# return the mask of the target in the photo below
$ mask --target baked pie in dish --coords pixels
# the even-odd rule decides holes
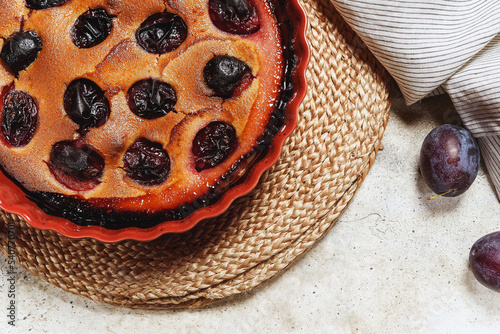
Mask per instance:
[[[277,159],[284,139],[289,135],[296,121],[297,108],[305,93],[305,70],[309,55],[305,39],[306,17],[297,1],[263,0],[0,0],[0,163],[2,168],[0,196],[0,206],[7,211],[20,214],[34,227],[53,229],[69,237],[94,237],[104,241],[114,241],[126,238],[148,240],[167,232],[185,231],[202,219],[219,214],[227,208],[232,200],[253,188],[262,172]]]

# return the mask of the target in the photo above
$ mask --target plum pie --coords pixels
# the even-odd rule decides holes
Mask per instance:
[[[16,183],[31,201],[47,214],[62,217],[81,226],[98,225],[112,230],[128,227],[149,228],[162,222],[182,220],[200,208],[207,207],[218,201],[225,192],[242,182],[255,164],[264,157],[270,143],[283,126],[288,104],[294,93],[293,73],[297,63],[293,45],[293,26],[286,14],[286,1],[268,0],[0,0],[0,162],[3,173]]]

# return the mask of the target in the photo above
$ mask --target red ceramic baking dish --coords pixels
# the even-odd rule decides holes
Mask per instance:
[[[274,17],[280,30],[282,44],[284,74],[282,79],[280,96],[284,96],[284,100],[276,102],[276,109],[280,103],[283,110],[272,136],[266,143],[266,147],[259,152],[244,169],[235,168],[238,172],[238,178],[231,181],[215,200],[204,202],[188,213],[175,219],[169,217],[150,226],[103,227],[98,224],[92,225],[78,224],[67,218],[60,216],[53,210],[49,210],[14,178],[2,168],[0,175],[0,206],[3,210],[22,216],[28,224],[36,228],[53,230],[67,237],[74,238],[93,238],[105,242],[115,242],[127,239],[146,241],[154,239],[166,233],[177,233],[189,230],[201,220],[217,216],[225,211],[235,199],[248,193],[256,186],[262,173],[277,161],[284,141],[292,132],[296,124],[298,109],[306,93],[306,82],[305,75],[310,55],[310,51],[306,39],[307,17],[298,0],[264,0],[265,6],[258,5],[258,12],[267,7]],[[78,32],[78,27],[83,27],[83,33],[96,22],[102,27],[116,17],[90,9],[77,19],[83,21],[90,17],[89,21],[83,24],[75,23],[72,33],[73,43]],[[4,115],[11,102],[6,99],[9,90],[4,87],[1,94],[0,108]],[[23,80],[23,65],[9,63],[8,57],[3,57],[2,61],[12,68],[17,68],[16,80]],[[163,24],[165,17],[154,16],[144,21],[139,29],[147,29],[147,24]],[[207,2],[207,8],[213,7],[225,9],[225,1],[211,0]],[[37,9],[49,11],[68,6],[73,0],[60,1],[56,8],[43,8]],[[172,1],[172,7],[185,5],[190,6],[190,1]],[[58,165],[45,162],[51,167],[56,179]],[[7,25],[0,18],[0,36]],[[79,134],[85,135],[91,130],[79,128]],[[58,181],[71,187],[63,175]],[[92,5],[99,9],[98,0],[93,0]],[[217,27],[217,18],[211,17],[213,24]],[[36,43],[36,36],[27,36]],[[29,24],[21,28],[26,30],[30,28]],[[262,0],[250,0],[250,4],[257,2]],[[138,42],[141,37],[137,33],[136,37]],[[85,44],[77,47],[87,48]],[[94,123],[89,127],[97,127]],[[74,115],[68,113],[71,119]],[[36,21],[36,14],[32,20]],[[43,101],[37,103],[43,105]],[[217,87],[212,88],[217,91]]]

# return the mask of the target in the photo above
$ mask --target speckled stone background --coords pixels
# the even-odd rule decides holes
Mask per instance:
[[[393,97],[393,108],[382,144],[384,145],[366,179],[346,211],[329,233],[301,258],[279,276],[248,294],[232,298],[203,309],[152,311],[121,308],[95,302],[65,292],[17,268],[16,283],[16,327],[8,325],[8,270],[5,257],[0,257],[0,333],[175,333],[450,333],[497,333],[500,326],[500,296],[477,283],[468,268],[468,252],[473,242],[483,235],[500,229],[500,205],[483,167],[470,190],[458,198],[440,198],[430,201],[425,198],[430,195],[418,172],[417,162],[421,143],[428,132],[441,123],[460,123],[447,96],[429,98],[411,107],[405,105],[400,93],[396,91]]]

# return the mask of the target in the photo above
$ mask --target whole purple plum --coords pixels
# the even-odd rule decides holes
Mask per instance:
[[[420,170],[425,182],[436,194],[450,197],[454,197],[463,193],[471,186],[477,175],[480,162],[480,153],[478,145],[470,132],[463,128],[453,125],[445,124],[436,128],[429,133],[422,144],[420,155]]]
[[[469,262],[472,272],[478,281],[485,286],[495,291],[500,292],[500,232],[495,232],[484,236],[475,242],[470,251],[469,258]]]

